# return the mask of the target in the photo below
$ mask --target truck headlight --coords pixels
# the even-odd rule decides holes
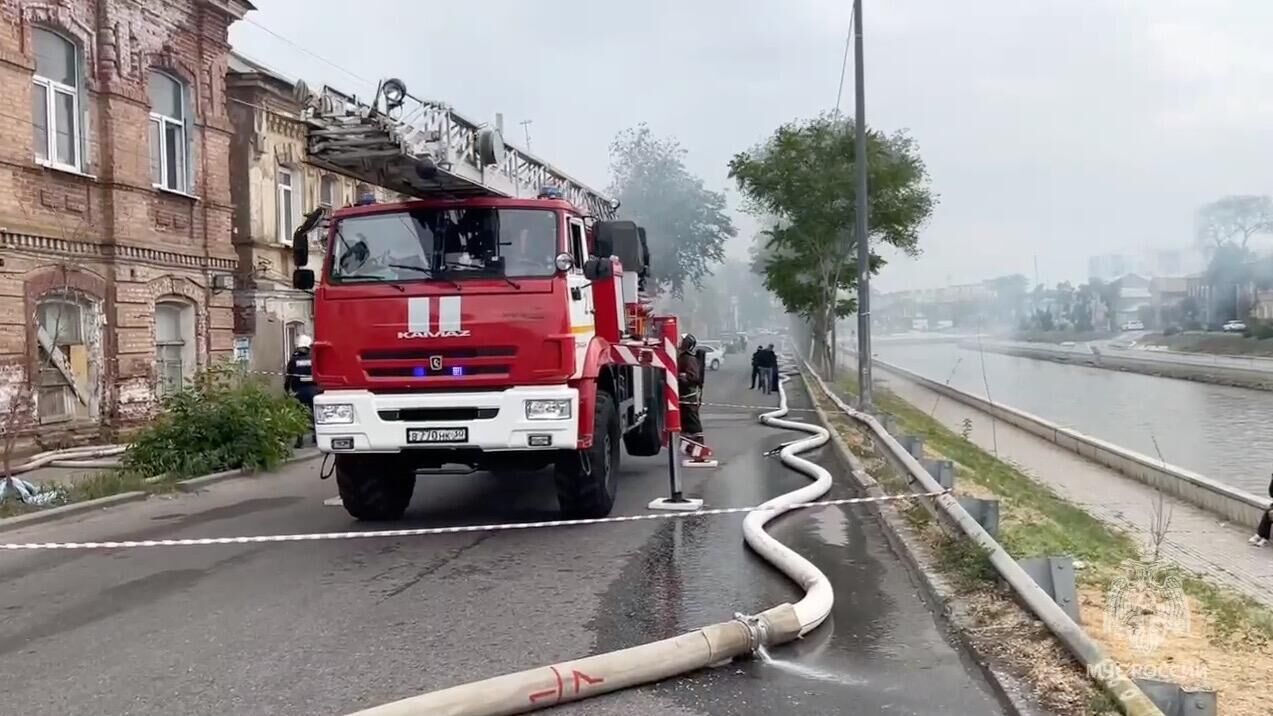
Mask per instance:
[[[525,401],[525,411],[527,420],[558,420],[571,418],[571,401],[567,399],[532,399]]]
[[[354,410],[352,404],[316,404],[314,407],[315,424],[352,424],[354,421]]]

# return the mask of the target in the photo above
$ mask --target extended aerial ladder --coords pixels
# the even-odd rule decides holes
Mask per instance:
[[[504,143],[500,128],[471,120],[444,103],[418,98],[408,93],[400,79],[382,80],[370,104],[326,86],[314,93],[300,83],[297,89],[307,127],[307,151],[310,162],[411,198],[494,196],[516,198],[536,198],[545,187],[554,187],[564,199],[595,220],[610,220],[616,216],[617,203],[529,152]]]
[[[587,219],[615,224],[618,203],[529,152],[504,143],[500,127],[475,122],[444,103],[411,96],[399,79],[382,80],[370,104],[326,86],[316,93],[299,83],[296,90],[305,124],[308,160],[313,164],[412,199],[495,197],[531,199],[544,197],[545,188],[574,206]],[[682,497],[678,472],[678,453],[685,453],[699,463],[712,452],[703,445],[680,439],[680,403],[677,386],[677,320],[673,317],[656,317],[642,275],[625,275],[621,329],[610,339],[611,358],[615,363],[658,370],[664,374],[657,400],[663,423],[663,444],[668,447],[671,497],[650,504],[660,509],[695,509],[703,503]],[[640,256],[628,265],[649,266],[645,230],[630,222],[617,222],[618,230],[639,234]]]

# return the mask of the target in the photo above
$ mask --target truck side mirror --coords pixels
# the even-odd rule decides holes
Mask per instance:
[[[604,258],[597,256],[592,256],[585,261],[583,267],[583,273],[586,279],[593,281],[601,279],[608,278],[613,276],[613,263],[608,257]]]
[[[292,279],[292,284],[295,289],[307,291],[312,290],[315,284],[315,274],[312,269],[304,268],[297,268],[293,270]]]
[[[293,232],[292,239],[293,262],[296,267],[305,267],[308,263],[308,235],[324,217],[324,211],[321,207],[306,215],[303,221]]]

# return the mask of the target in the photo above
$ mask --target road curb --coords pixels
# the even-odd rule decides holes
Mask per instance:
[[[132,491],[117,494],[0,519],[0,533],[55,521],[89,512],[147,499],[151,494],[144,491]],[[274,471],[263,472],[240,468],[187,479],[173,483],[178,491],[189,493],[197,492],[201,488],[224,480],[242,477],[271,475]],[[281,462],[278,467],[314,459],[324,455],[316,449],[312,449],[302,454],[297,454]],[[147,482],[153,483],[160,481],[150,477]]]
[[[103,509],[117,505],[143,500],[148,497],[148,493],[141,491],[132,491],[65,505],[0,519],[0,532],[9,531],[25,527],[49,522],[77,515],[97,509]]]
[[[968,625],[959,611],[956,595],[946,579],[925,569],[916,553],[920,547],[913,543],[914,537],[907,534],[910,528],[900,520],[895,511],[886,511],[882,503],[867,503],[866,507],[874,514],[891,549],[918,579],[925,601],[942,616],[948,631],[968,655],[972,656],[1002,704],[1015,716],[1046,716],[1047,711],[1034,703],[1030,696],[1032,687],[1012,674],[992,665],[989,659],[967,635]],[[816,414],[831,434],[831,442],[839,458],[850,467],[849,474],[854,483],[869,496],[878,497],[886,494],[877,481],[866,472],[865,468],[833,426],[830,417],[814,397],[816,393],[802,369],[800,375]]]

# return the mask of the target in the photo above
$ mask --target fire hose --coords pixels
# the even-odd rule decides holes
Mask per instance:
[[[765,502],[744,518],[743,531],[747,545],[804,589],[805,596],[794,604],[784,603],[755,615],[736,614],[734,619],[660,641],[429,692],[357,712],[356,716],[491,716],[524,713],[656,681],[730,661],[792,640],[817,628],[829,616],[834,596],[829,580],[815,565],[768,534],[763,528],[769,521],[800,503],[816,500],[831,489],[831,473],[798,455],[821,446],[829,440],[829,431],[819,426],[783,419],[789,410],[784,384],[792,374],[788,371],[779,381],[779,407],[758,417],[762,424],[802,432],[810,435],[785,444],[777,454],[784,465],[814,479],[810,484]]]
[[[23,462],[10,467],[10,473],[16,475],[47,466],[68,467],[96,467],[113,465],[113,462],[107,463],[100,459],[122,454],[126,449],[126,445],[99,445],[62,449],[39,453],[28,458]]]

